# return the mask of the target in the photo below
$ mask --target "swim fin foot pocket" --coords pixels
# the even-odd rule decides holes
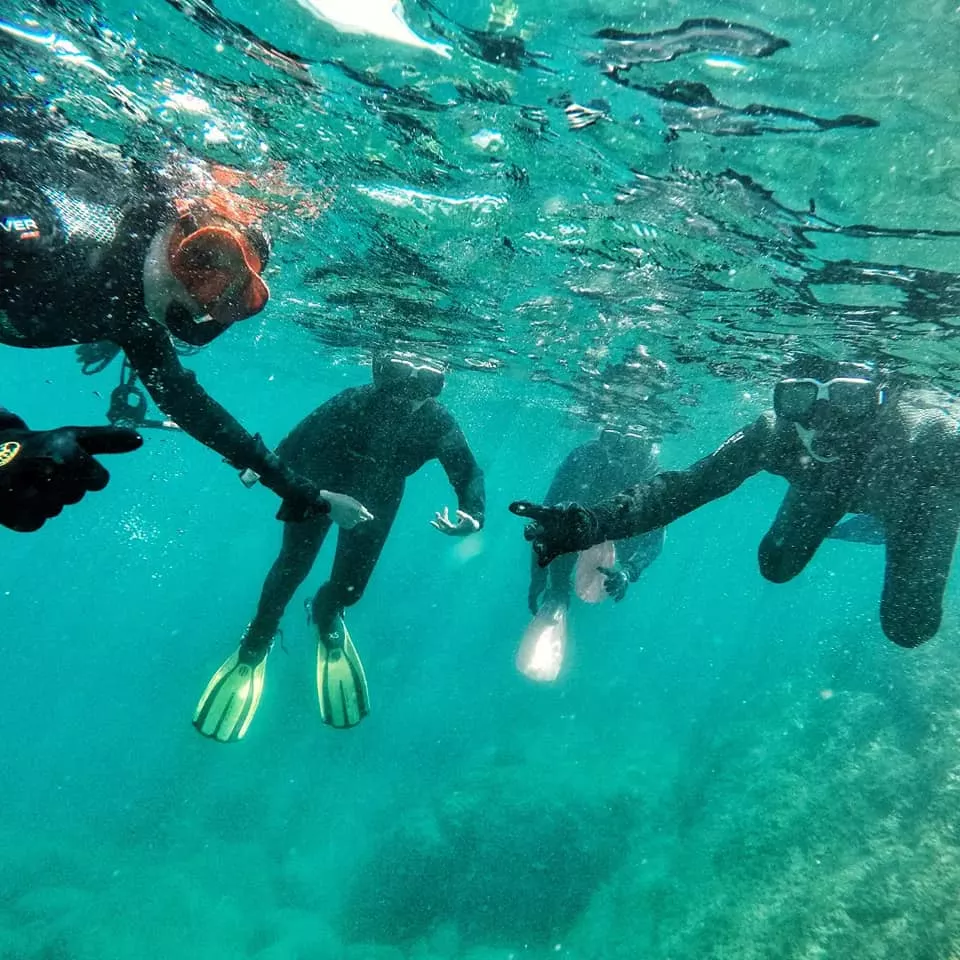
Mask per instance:
[[[194,714],[193,725],[204,736],[224,743],[238,741],[244,737],[259,706],[265,680],[266,653],[256,662],[250,662],[239,649],[228,658],[210,680],[198,703]]]
[[[322,721],[336,728],[349,728],[359,723],[369,713],[369,694],[363,666],[342,618],[338,615],[329,631],[319,633],[317,648],[317,689]]]

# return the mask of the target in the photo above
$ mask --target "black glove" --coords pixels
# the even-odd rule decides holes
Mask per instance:
[[[526,501],[517,501],[510,504],[509,510],[516,515],[533,521],[524,530],[524,537],[532,543],[539,566],[544,567],[559,555],[582,550],[601,542],[603,538],[599,536],[597,520],[591,511],[576,503],[565,503],[550,507],[539,505]]]
[[[65,505],[78,503],[88,491],[99,491],[108,484],[109,472],[93,457],[102,454],[131,452],[142,445],[142,437],[132,429],[113,427],[63,427],[48,431],[30,431],[20,418],[10,414],[0,416],[0,523],[19,532],[36,531],[48,519],[58,515]]]
[[[615,568],[600,567],[596,568],[604,575],[604,588],[607,593],[616,602],[620,602],[626,595],[630,583],[630,579],[626,570],[622,568]]]

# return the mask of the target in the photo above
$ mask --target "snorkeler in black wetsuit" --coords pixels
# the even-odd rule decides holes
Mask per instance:
[[[350,498],[321,491],[295,474],[204,391],[179,359],[173,338],[193,346],[207,345],[234,323],[257,314],[270,296],[261,274],[270,252],[251,203],[219,185],[209,170],[196,164],[162,172],[149,171],[90,138],[67,130],[53,115],[0,107],[0,343],[31,348],[112,343],[119,347],[163,411],[182,428],[241,470],[250,471],[285,500],[290,517],[334,510],[334,519],[346,527],[366,518],[364,509]]]
[[[552,505],[575,500],[595,501],[611,495],[627,486],[651,479],[657,472],[657,446],[645,436],[629,430],[604,429],[598,439],[578,446],[561,463],[547,492],[546,503]],[[660,528],[616,543],[618,555],[625,557],[613,568],[603,568],[605,590],[616,601],[623,600],[629,587],[661,553],[665,532]],[[540,565],[534,552],[527,606],[535,616],[543,604],[559,603],[566,606],[570,598],[572,574],[577,560],[576,553],[561,556],[547,568]]]
[[[445,382],[441,368],[403,355],[387,355],[374,359],[373,385],[347,389],[320,406],[296,426],[277,448],[282,459],[316,483],[333,485],[357,497],[372,508],[376,519],[339,534],[331,578],[315,594],[311,617],[318,633],[317,683],[322,719],[333,727],[353,727],[369,710],[364,670],[343,622],[343,611],[361,598],[388,536],[403,495],[406,479],[434,458],[441,462],[458,497],[457,522],[452,522],[445,508],[431,523],[437,530],[452,536],[465,536],[482,528],[485,504],[483,475],[455,419],[437,399]],[[327,517],[319,517],[303,523],[285,525],[281,550],[267,577],[253,621],[249,624],[238,649],[212,678],[197,707],[194,724],[203,735],[226,742],[243,738],[258,706],[263,687],[266,658],[286,606],[311,569],[331,525]]]
[[[759,546],[759,566],[764,578],[783,583],[801,572],[840,519],[848,512],[872,515],[883,527],[887,563],[879,614],[884,633],[897,644],[911,648],[933,637],[941,622],[942,602],[960,522],[960,402],[935,391],[890,384],[866,365],[807,358],[796,362],[775,388],[774,409],[729,438],[715,452],[682,471],[670,471],[588,508],[575,503],[546,508],[523,500],[511,504],[511,512],[534,521],[525,532],[543,565],[564,553],[660,527],[736,489],[747,478],[763,470],[784,477],[791,484],[773,524]]]

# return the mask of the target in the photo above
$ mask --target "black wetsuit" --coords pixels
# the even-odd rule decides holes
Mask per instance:
[[[297,425],[278,447],[278,454],[297,471],[323,489],[335,489],[359,499],[375,516],[350,530],[340,530],[331,576],[315,595],[312,615],[320,631],[328,631],[335,616],[361,598],[392,526],[404,492],[406,479],[434,458],[441,462],[458,498],[459,507],[482,525],[485,507],[484,477],[455,419],[436,399],[427,400],[415,411],[382,389],[369,385],[345,390],[327,401]],[[275,635],[286,605],[311,569],[331,524],[326,516],[285,526],[281,551],[267,576],[254,620],[247,629],[242,646],[249,654],[265,651]]]
[[[39,140],[38,145],[4,132],[4,124],[10,125],[10,115],[0,110],[0,343],[33,349],[110,341],[121,348],[160,408],[177,424],[239,469],[251,468],[266,485],[284,497],[295,497],[298,481],[263,444],[204,391],[193,373],[183,367],[168,331],[149,317],[144,304],[143,269],[148,247],[157,231],[174,220],[170,185],[139,165],[89,149],[72,148],[28,124],[28,132]]]
[[[848,512],[872,515],[883,528],[886,554],[885,576],[880,608],[881,624],[886,635],[901,646],[916,646],[933,636],[941,623],[942,601],[960,524],[960,402],[934,390],[895,390],[873,420],[835,449],[838,460],[826,464],[811,457],[801,442],[794,424],[768,413],[724,442],[716,451],[683,471],[664,471],[648,483],[637,485],[588,509],[574,521],[557,520],[558,528],[543,541],[553,551],[574,549],[655,529],[735,490],[747,478],[764,470],[788,479],[790,485],[773,525],[758,547],[761,574],[772,582],[786,582],[801,572],[838,521]]]
[[[657,450],[652,442],[624,440],[615,446],[599,439],[577,446],[561,463],[547,492],[545,503],[551,505],[567,501],[591,502],[611,495],[629,485],[648,481],[657,473]],[[566,603],[569,599],[572,575],[577,559],[577,554],[563,555],[546,568],[540,567],[534,553],[532,561],[529,603],[532,613],[549,580],[548,599]],[[660,555],[665,533],[661,528],[618,541],[617,549],[620,566],[630,582],[636,582],[647,567]]]

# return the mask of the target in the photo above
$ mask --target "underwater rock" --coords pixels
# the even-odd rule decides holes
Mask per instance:
[[[627,840],[642,807],[632,796],[583,795],[583,780],[559,788],[530,773],[529,766],[520,766],[487,768],[422,810],[408,812],[373,848],[371,857],[347,886],[340,933],[347,941],[404,944],[432,937],[438,930],[455,930],[463,947],[553,944],[560,941],[586,907],[595,891],[626,858]]]
[[[947,618],[941,642],[910,658],[888,649],[864,650],[865,637],[855,625],[818,661],[813,674],[829,680],[829,688],[794,676],[782,681],[738,716],[726,703],[722,723],[705,723],[702,735],[693,736],[672,802],[651,807],[632,843],[644,855],[632,859],[593,900],[563,942],[572,955],[590,960],[633,960],[637,957],[688,957],[703,960],[783,960],[787,958],[862,958],[866,960],[935,960],[957,956],[960,943],[960,829],[956,814],[960,797],[960,701],[955,680],[960,667],[959,630]]]

